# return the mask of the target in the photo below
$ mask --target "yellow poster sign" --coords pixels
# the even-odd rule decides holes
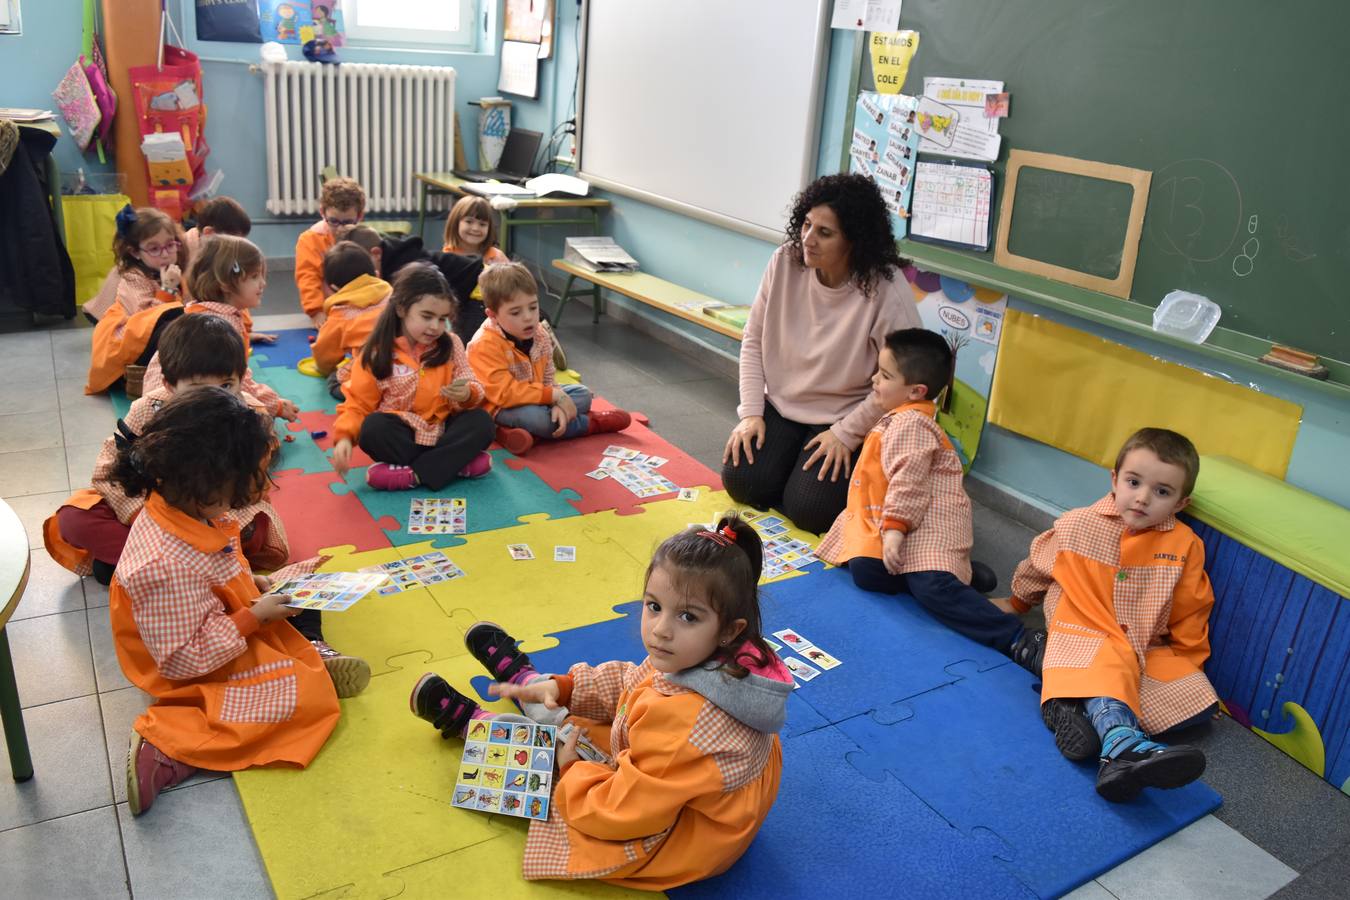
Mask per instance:
[[[873,32],[869,36],[872,64],[876,91],[883,94],[898,94],[906,78],[910,63],[918,47],[920,37],[917,31],[907,30],[895,32]]]

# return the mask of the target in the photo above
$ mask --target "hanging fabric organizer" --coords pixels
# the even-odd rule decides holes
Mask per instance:
[[[203,100],[202,70],[199,58],[193,53],[167,42],[169,30],[181,44],[181,38],[161,4],[161,23],[159,45],[159,62],[155,65],[131,67],[128,71],[133,90],[135,111],[143,138],[142,151],[146,157],[150,183],[150,203],[178,220],[188,208],[188,197],[194,185],[205,174],[205,161],[210,150],[203,136],[207,110]]]

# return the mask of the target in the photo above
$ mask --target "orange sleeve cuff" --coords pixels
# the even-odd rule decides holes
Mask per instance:
[[[882,531],[893,530],[897,530],[907,534],[911,527],[909,523],[900,519],[887,518],[883,520]]]
[[[260,628],[261,624],[251,609],[242,609],[230,615],[230,618],[234,623],[242,636],[247,637],[255,632]]]
[[[1030,611],[1031,605],[1029,604],[1021,598],[1013,595],[1010,599],[1010,603],[1015,610],[1020,614],[1024,614]]]
[[[565,706],[570,704],[573,687],[573,677],[567,674],[551,675],[551,677],[559,687],[559,694],[558,701],[559,705]]]

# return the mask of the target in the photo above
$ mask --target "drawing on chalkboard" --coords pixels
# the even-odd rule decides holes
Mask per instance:
[[[1098,162],[1013,149],[1010,153],[1006,169],[1006,180],[995,245],[995,262],[999,265],[1124,298],[1130,297],[1143,220],[1152,174],[1146,171]],[[1058,203],[1048,203],[1033,190],[1022,196],[1022,205],[1018,204],[1019,177],[1024,169],[1048,171],[1100,182],[1116,182],[1133,190],[1126,215],[1120,224],[1118,250],[1114,247],[1106,254],[1094,254],[1110,260],[1114,278],[1094,273],[1092,265],[1088,271],[1020,254],[1008,249],[1011,230],[1020,208],[1023,220],[1018,229],[1024,229],[1045,221],[1058,222]],[[1109,191],[1102,195],[1114,198],[1118,192]],[[1084,234],[1083,240],[1096,236]]]

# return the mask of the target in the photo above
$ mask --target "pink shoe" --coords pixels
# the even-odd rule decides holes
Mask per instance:
[[[480,478],[488,474],[492,468],[492,459],[489,453],[481,450],[458,474],[460,478]]]
[[[372,489],[388,491],[397,490],[408,490],[417,486],[417,478],[412,468],[408,466],[401,466],[383,463],[375,463],[368,468],[366,475],[366,482]]]
[[[196,772],[197,768],[172,760],[133,729],[128,751],[126,775],[127,798],[132,816],[139,816],[149,809],[160,792],[189,778]]]

